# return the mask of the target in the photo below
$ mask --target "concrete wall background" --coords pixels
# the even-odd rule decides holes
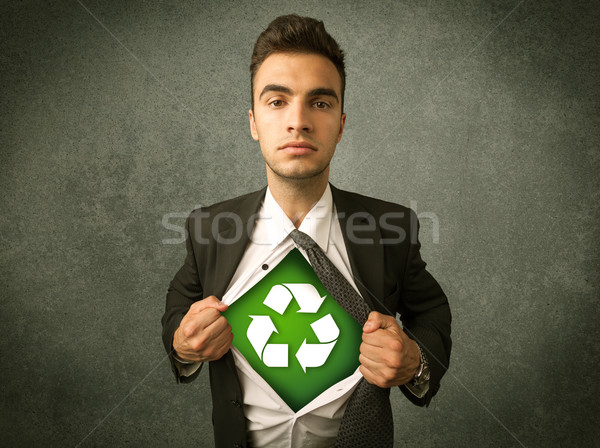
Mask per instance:
[[[449,296],[454,313],[454,350],[450,371],[430,409],[414,408],[398,391],[393,391],[398,446],[592,446],[600,436],[598,395],[599,225],[599,8],[591,2],[528,1],[380,2],[305,1],[301,2],[104,2],[84,0],[64,2],[2,2],[0,41],[2,106],[0,110],[0,279],[2,340],[0,433],[6,446],[212,446],[207,373],[190,385],[175,385],[160,342],[160,322],[167,285],[183,260],[185,245],[162,243],[179,235],[162,224],[163,216],[173,213],[185,216],[191,209],[263,187],[265,180],[262,158],[248,131],[249,84],[247,68],[254,39],[275,16],[292,12],[319,17],[348,54],[347,128],[331,168],[334,185],[415,207],[421,215],[424,257]],[[439,221],[439,242],[434,240],[434,214]],[[170,223],[182,224],[184,219],[173,214]]]

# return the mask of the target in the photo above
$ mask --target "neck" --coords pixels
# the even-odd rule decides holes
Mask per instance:
[[[274,199],[292,222],[297,229],[300,225],[305,217],[322,196],[328,184],[328,169],[319,175],[309,179],[296,179],[282,178],[271,171],[267,168],[267,177],[269,188]]]

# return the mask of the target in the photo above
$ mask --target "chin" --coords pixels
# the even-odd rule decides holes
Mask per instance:
[[[323,173],[326,169],[313,169],[311,170],[291,170],[287,171],[283,170],[277,171],[273,171],[280,177],[292,180],[303,180],[312,179],[317,177]]]
[[[293,180],[305,180],[315,178],[320,175],[327,169],[328,165],[324,167],[316,166],[309,167],[305,166],[301,167],[291,167],[273,166],[275,167],[269,165],[269,167],[273,173],[279,177],[286,179]]]

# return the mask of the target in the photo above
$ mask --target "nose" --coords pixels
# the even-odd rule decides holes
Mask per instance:
[[[288,113],[287,128],[288,132],[311,132],[313,128],[309,108],[311,107],[299,101],[291,104],[288,109]]]

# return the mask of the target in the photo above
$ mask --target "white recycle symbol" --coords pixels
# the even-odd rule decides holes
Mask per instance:
[[[267,367],[288,367],[288,344],[267,344],[268,340],[273,332],[279,333],[269,315],[250,315],[252,320],[247,331],[247,337],[258,355]],[[295,355],[305,373],[307,367],[320,367],[326,362],[337,341],[340,331],[330,313],[314,322],[311,326],[320,344],[307,344],[305,339]],[[298,284],[283,283],[285,284],[273,286],[263,303],[267,306],[281,315],[285,312],[291,300],[295,298],[300,308],[297,313],[317,313],[326,296],[320,297],[318,292],[312,284],[296,283]]]

